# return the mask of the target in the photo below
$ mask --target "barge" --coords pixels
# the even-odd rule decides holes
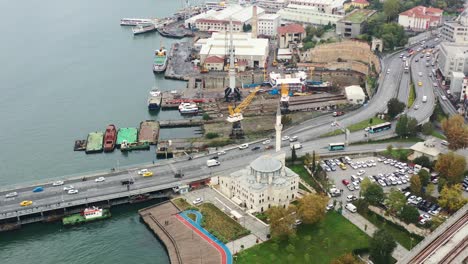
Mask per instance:
[[[125,141],[123,141],[120,147],[121,151],[123,152],[127,152],[135,150],[148,150],[150,149],[150,145],[149,142],[140,142],[128,143]]]
[[[62,220],[63,225],[74,225],[103,219],[110,218],[111,216],[110,210],[96,207],[93,206],[85,209],[81,212],[77,214],[73,214],[65,217]]]
[[[136,143],[137,141],[137,136],[138,132],[136,128],[119,128],[117,138],[116,145],[119,149],[123,141],[127,142],[127,144],[132,143]]]
[[[159,20],[155,19],[149,19],[131,18],[122,18],[120,22],[120,25],[123,26],[136,26],[139,24],[153,24]]]
[[[86,149],[87,141],[88,140],[75,140],[74,149],[74,151],[84,151]]]
[[[111,124],[107,126],[106,131],[104,137],[104,152],[111,152],[114,150],[117,136],[117,131],[115,125]]]
[[[149,112],[150,111],[155,111],[160,109],[162,101],[163,96],[161,92],[157,89],[152,89],[149,94],[147,103]]]
[[[142,142],[140,143],[146,142],[150,144],[154,145],[157,143],[159,135],[160,127],[159,122],[158,122],[154,120],[149,120],[145,121],[142,121],[140,124],[138,136],[138,142]]]
[[[133,34],[136,35],[145,33],[149,32],[156,31],[157,28],[156,27],[153,23],[147,23],[149,24],[143,23],[139,23],[133,28],[132,29]]]
[[[100,132],[92,132],[88,134],[86,147],[85,152],[86,154],[102,152],[103,150],[103,143],[104,133]]]

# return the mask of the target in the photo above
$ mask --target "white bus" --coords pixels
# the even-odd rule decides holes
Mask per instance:
[[[404,72],[407,73],[409,72],[409,64],[407,59],[404,63]]]

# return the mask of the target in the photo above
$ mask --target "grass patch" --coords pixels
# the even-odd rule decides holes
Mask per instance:
[[[173,199],[172,202],[182,211],[186,210],[192,206],[192,205],[187,202],[184,198],[175,198],[177,199]]]
[[[412,150],[408,149],[392,149],[392,151],[390,152],[387,150],[386,150],[380,153],[384,155],[384,156],[391,157],[394,159],[401,159],[401,157],[406,157],[411,154]]]
[[[265,223],[268,223],[267,219],[268,219],[267,215],[264,213],[257,213],[253,215],[255,215],[255,217],[256,217],[260,220]]]
[[[409,250],[415,246],[421,241],[422,241],[423,237],[417,236],[419,235],[412,234],[407,231],[402,227],[386,220],[382,217],[370,211],[365,214],[361,213],[361,215],[367,219],[370,222],[380,229],[383,229],[389,232],[394,238],[394,239],[404,247]]]
[[[276,242],[271,240],[243,251],[238,254],[235,263],[282,263],[329,263],[335,258],[345,253],[351,252],[355,249],[366,248],[369,246],[369,237],[337,212],[329,212],[324,220],[317,224],[313,225],[309,225],[303,224],[298,227],[297,238],[291,241],[284,241]]]
[[[304,190],[302,191],[311,192],[301,183],[299,183],[299,189]]]
[[[313,188],[318,192],[321,192],[321,188],[318,185],[312,178],[312,177],[304,167],[303,165],[299,165],[295,164],[296,165],[288,165],[288,169],[289,168],[300,176],[301,180],[302,179]],[[305,189],[305,190],[309,191],[306,189]]]
[[[210,203],[204,203],[199,206],[200,211],[203,216],[201,224],[205,229],[224,243],[231,241],[244,236],[250,233],[250,231],[241,226],[238,222],[231,218],[220,210],[214,205]]]
[[[360,131],[358,130],[363,130],[368,126],[380,124],[385,122],[387,121],[376,117],[374,117],[368,120],[364,120],[358,123],[351,125],[346,128],[350,130],[350,132]],[[327,137],[339,135],[344,133],[341,129],[337,129],[337,130],[332,131],[321,135],[320,137]],[[369,121],[372,120],[372,122]]]
[[[414,83],[411,83],[410,85],[409,98],[408,96],[407,108],[411,108],[412,107],[415,100],[415,98],[416,96]]]
[[[424,140],[418,137],[410,137],[406,138],[394,137],[392,138],[377,140],[362,141],[351,143],[349,144],[352,145],[372,144],[391,143],[415,143],[424,141]]]
[[[437,131],[433,130],[432,134],[430,134],[434,137],[444,140],[446,140],[446,137],[444,135]]]
[[[191,220],[196,221],[196,215],[191,213],[187,213],[187,215]]]

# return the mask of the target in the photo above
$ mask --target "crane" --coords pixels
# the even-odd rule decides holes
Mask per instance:
[[[281,85],[281,93],[280,104],[280,108],[282,113],[286,113],[288,109],[289,103],[289,85],[284,83],[282,84]]]
[[[230,105],[228,106],[229,114],[229,115],[226,120],[232,124],[231,138],[242,138],[244,134],[243,131],[240,120],[243,120],[243,113],[242,115],[243,110],[249,106],[256,94],[260,89],[260,86],[258,86],[235,108],[234,108]]]
[[[212,46],[213,45],[210,45],[207,55],[203,61],[203,62],[200,63],[201,67],[200,73],[207,73],[208,71],[208,70],[205,65],[205,62],[206,60],[209,56]]]

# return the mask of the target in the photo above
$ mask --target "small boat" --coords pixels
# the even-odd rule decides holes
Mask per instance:
[[[84,151],[86,148],[87,141],[85,140],[76,140],[75,143],[74,147],[74,151]]]
[[[163,48],[165,47],[161,47],[160,49],[155,51],[153,65],[153,72],[157,73],[161,73],[165,71],[167,66],[168,61],[167,58],[167,51]]]
[[[199,109],[196,103],[181,103],[178,108],[181,115],[182,114],[198,114],[199,110]]]
[[[160,108],[162,100],[162,92],[157,89],[152,89],[149,94],[148,101],[147,100],[148,106],[148,110],[152,111],[157,110]]]
[[[136,26],[139,24],[146,23],[146,24],[150,23],[154,23],[155,20],[151,19],[147,19],[131,18],[122,18],[120,24],[122,26]]]
[[[140,23],[133,27],[132,30],[133,34],[136,35],[149,32],[154,31],[156,30],[156,26],[152,23]]]
[[[106,131],[104,135],[104,152],[111,152],[114,150],[117,137],[117,131],[115,125],[111,124],[107,126]]]
[[[127,143],[127,141],[123,141],[120,147],[120,148],[122,152],[126,152],[136,150],[149,150],[150,148],[150,143],[148,142],[141,142]]]
[[[109,209],[105,209],[93,206],[93,207],[86,208],[81,212],[77,214],[73,214],[68,216],[66,216],[62,219],[62,223],[65,225],[73,225],[93,221],[104,219],[111,217],[111,213],[110,213]]]
[[[88,134],[86,147],[85,152],[87,154],[101,152],[103,151],[103,141],[104,133],[100,132],[93,132]]]

